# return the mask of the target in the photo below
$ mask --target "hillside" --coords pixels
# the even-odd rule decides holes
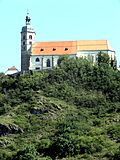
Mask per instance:
[[[25,74],[15,77],[4,76],[2,73],[0,76],[0,160],[7,160],[56,160],[60,159],[65,160],[96,160],[100,159],[107,160],[116,160],[120,159],[120,72],[114,69],[102,61],[97,65],[92,65],[89,61],[81,59],[69,59],[65,57],[60,62],[59,67],[50,70]]]

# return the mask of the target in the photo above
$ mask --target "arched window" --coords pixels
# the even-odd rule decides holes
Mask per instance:
[[[32,42],[30,40],[29,44],[32,45]]]
[[[59,66],[61,62],[61,61],[60,57],[57,61],[57,65]]]
[[[32,39],[32,35],[29,35],[29,39]]]
[[[47,67],[50,67],[50,59],[47,59]]]
[[[26,38],[25,34],[24,36],[23,34],[23,40],[27,39]]]
[[[39,62],[41,60],[38,58],[36,58],[36,62]]]
[[[26,46],[23,46],[22,49],[24,52],[26,50]]]

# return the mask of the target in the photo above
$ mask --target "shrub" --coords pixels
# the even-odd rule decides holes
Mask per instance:
[[[35,148],[35,147],[31,145],[28,145],[26,146],[22,149],[18,151],[16,155],[14,156],[12,160],[38,160],[38,153]]]

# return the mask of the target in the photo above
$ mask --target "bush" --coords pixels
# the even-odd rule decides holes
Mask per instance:
[[[16,155],[14,156],[12,160],[38,160],[38,153],[35,148],[35,147],[31,145],[28,145],[26,146],[22,149],[18,151]]]

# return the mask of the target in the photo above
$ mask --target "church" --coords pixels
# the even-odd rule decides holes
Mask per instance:
[[[37,70],[51,69],[56,66],[57,66],[59,58],[62,56],[67,55],[72,58],[85,58],[90,60],[94,65],[97,61],[97,56],[100,51],[108,54],[111,60],[115,60],[116,56],[116,54],[115,52],[110,45],[108,41],[109,40],[87,40],[65,41],[45,42],[36,42],[35,38],[36,36],[34,29],[31,24],[31,19],[29,16],[29,14],[28,13],[25,20],[26,24],[26,25],[22,27],[21,34],[21,71],[24,72],[30,70],[36,71]]]

